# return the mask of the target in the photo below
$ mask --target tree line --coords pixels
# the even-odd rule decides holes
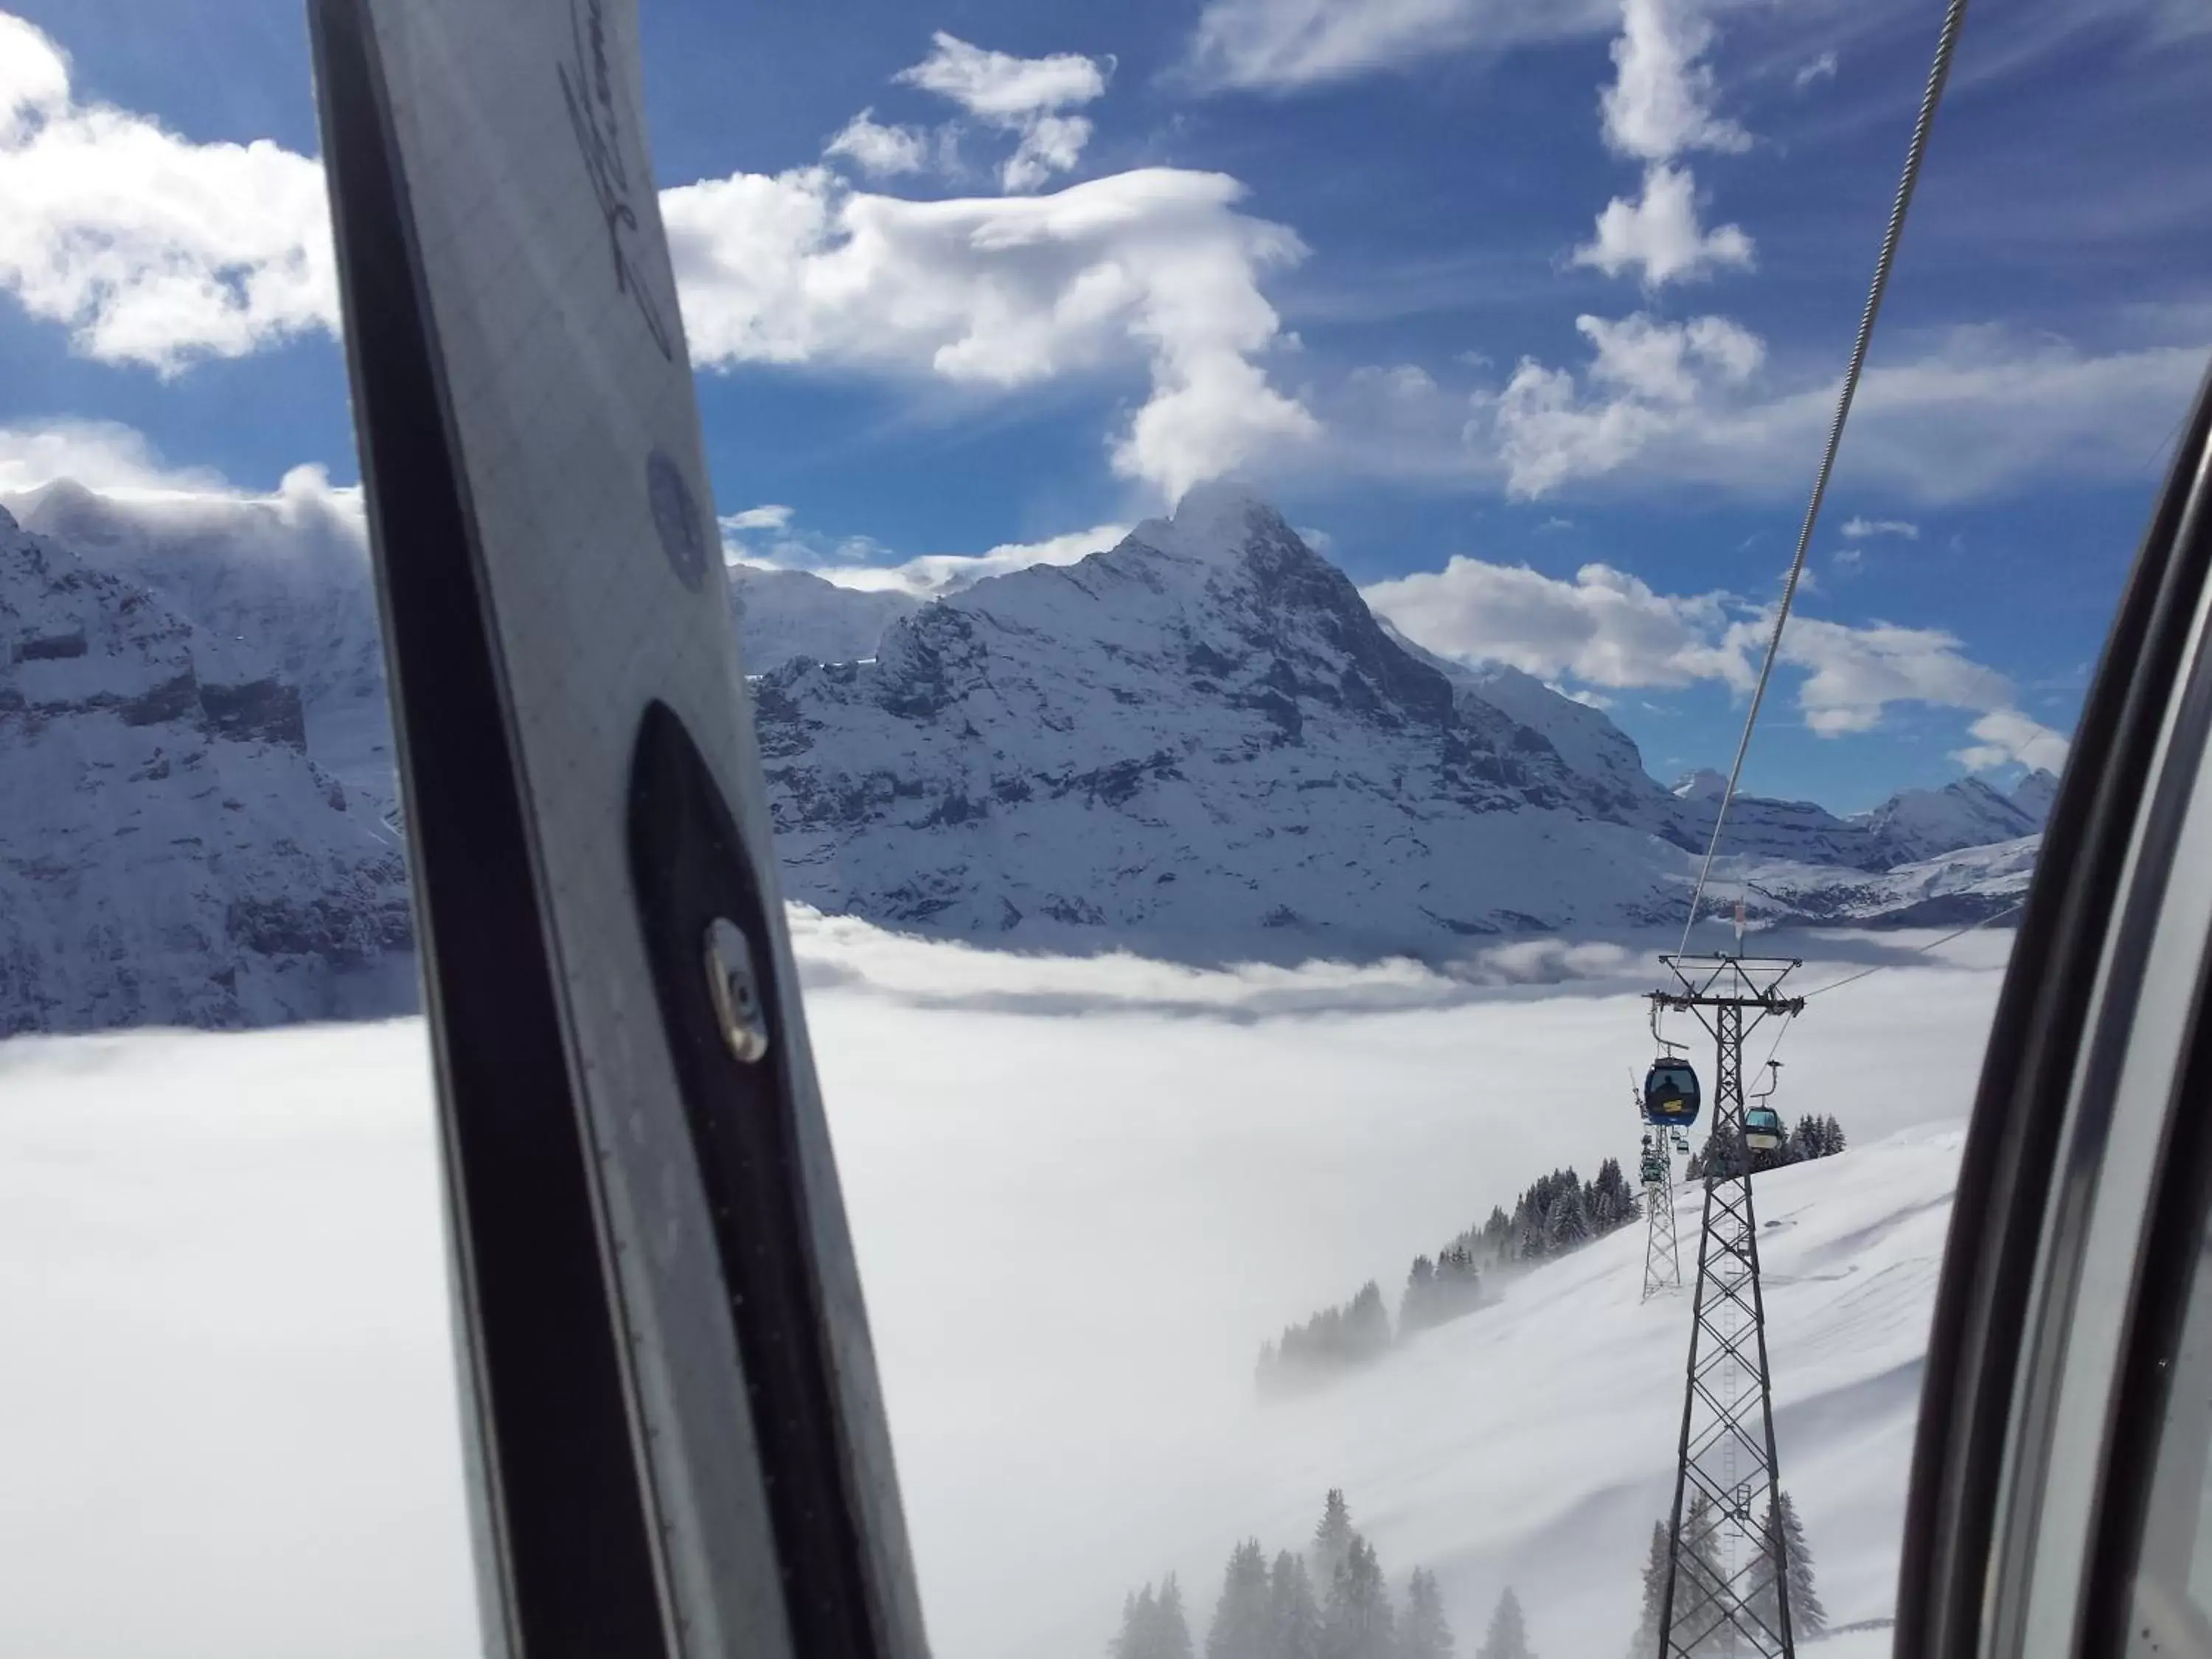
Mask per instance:
[[[1780,1147],[1769,1151],[1750,1151],[1750,1170],[1757,1173],[1838,1154],[1848,1149],[1846,1137],[1838,1120],[1832,1115],[1807,1115],[1790,1128]],[[1740,1172],[1746,1151],[1735,1130],[1716,1123],[1700,1150],[1691,1156],[1686,1167],[1686,1179],[1703,1180],[1708,1173],[1726,1176]]]
[[[1240,1541],[1230,1555],[1203,1647],[1204,1659],[1455,1659],[1455,1644],[1433,1572],[1416,1567],[1407,1577],[1402,1600],[1394,1594],[1375,1548],[1352,1524],[1344,1491],[1331,1488],[1310,1541],[1302,1552],[1279,1550],[1270,1563],[1256,1537]],[[1171,1573],[1125,1596],[1120,1628],[1109,1645],[1109,1659],[1195,1659],[1191,1632],[1179,1581]],[[1519,1603],[1508,1588],[1475,1659],[1533,1659]]]
[[[1453,1237],[1435,1254],[1413,1259],[1399,1303],[1395,1331],[1379,1284],[1370,1279],[1349,1301],[1319,1310],[1261,1346],[1257,1364],[1258,1382],[1264,1393],[1293,1389],[1373,1361],[1399,1340],[1466,1314],[1484,1303],[1485,1271],[1532,1263],[1567,1253],[1638,1218],[1641,1207],[1617,1159],[1607,1158],[1593,1180],[1584,1182],[1571,1167],[1540,1177],[1521,1193],[1510,1212],[1495,1206],[1488,1220]]]

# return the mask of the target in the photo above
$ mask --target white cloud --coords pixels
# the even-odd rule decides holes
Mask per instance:
[[[1657,593],[1639,578],[1601,563],[1585,564],[1571,582],[1547,576],[1526,566],[1504,566],[1455,555],[1441,572],[1424,572],[1371,585],[1362,591],[1370,605],[1419,643],[1442,653],[1473,660],[1504,662],[1546,680],[1566,676],[1605,687],[1678,686],[1713,679],[1747,691],[1753,678],[1740,644],[1730,640],[1723,595],[1668,596]]]
[[[1606,141],[1617,153],[1653,162],[1668,161],[1688,149],[1739,151],[1749,148],[1750,137],[1740,125],[1712,112],[1715,78],[1711,67],[1698,61],[1712,40],[1712,28],[1682,0],[1624,0],[1621,33],[1611,48],[1617,79],[1601,96]]]
[[[923,170],[928,161],[928,139],[925,133],[909,126],[878,125],[872,118],[872,109],[863,109],[823,148],[824,157],[846,157],[871,176],[885,177]]]
[[[1823,736],[1871,731],[1891,703],[1909,702],[1977,710],[2009,706],[2014,692],[2005,677],[1961,655],[1959,639],[1941,630],[1910,629],[1881,623],[1858,628],[1794,615],[1783,637],[1782,661],[1808,671],[1796,698],[1809,728]],[[1738,623],[1735,632],[1745,646],[1763,649],[1771,617]]]
[[[1363,597],[1408,637],[1432,651],[1472,662],[1502,662],[1550,681],[1570,680],[1614,690],[1717,684],[1741,695],[1751,689],[1771,631],[1773,614],[1725,592],[1671,596],[1617,568],[1593,562],[1566,581],[1524,567],[1493,564],[1461,556],[1437,572],[1422,572],[1369,586]],[[2007,677],[1966,656],[1960,640],[1944,631],[1881,623],[1848,625],[1800,614],[1784,633],[1781,665],[1799,673],[1794,698],[1807,728],[1826,738],[1873,731],[1893,704],[1910,703],[1966,710],[1980,716],[1972,730],[1984,745],[1958,757],[1976,769],[2014,759],[2051,765],[2052,744],[2062,759],[2064,741],[2014,710],[2014,691]]]
[[[1988,770],[2012,763],[2061,773],[2071,746],[2065,738],[2017,710],[2008,708],[1992,711],[1973,723],[1969,731],[1978,742],[1953,753],[1952,757],[1972,771]]]
[[[1895,520],[1874,520],[1855,515],[1841,526],[1841,534],[1848,539],[1857,540],[1875,537],[1889,536],[1916,541],[1920,538],[1919,526],[1912,522]]]
[[[1026,125],[1016,151],[1002,166],[1000,178],[1006,191],[1021,191],[1042,187],[1054,173],[1073,171],[1092,131],[1089,118],[1077,116],[1040,115]]]
[[[1699,224],[1693,177],[1689,170],[1656,163],[1647,167],[1640,198],[1613,198],[1596,217],[1595,241],[1576,248],[1571,258],[1577,265],[1593,266],[1614,277],[1635,270],[1646,289],[1656,289],[1670,281],[1705,279],[1723,267],[1749,267],[1754,260],[1754,243],[1741,228],[1730,223],[1707,232]]]
[[[1741,384],[1758,371],[1764,348],[1757,337],[1724,319],[1708,316],[1681,324],[1661,323],[1641,313],[1616,322],[1584,314],[1576,325],[1595,349],[1585,376],[1595,396],[1585,396],[1571,374],[1524,358],[1496,402],[1495,428],[1511,495],[1539,496],[1573,477],[1603,474],[1626,463],[1698,404],[1711,383]]]
[[[2096,353],[2054,336],[1974,325],[1892,350],[1864,374],[1841,456],[1855,487],[1935,505],[1985,498],[2059,478],[2136,478],[2197,386],[2206,345],[2201,337],[2139,341]],[[1584,318],[1577,325],[1600,349],[1579,374],[1524,359],[1503,392],[1480,398],[1463,432],[1467,467],[1503,466],[1510,495],[1539,497],[1571,481],[1612,477],[1719,486],[1760,495],[1798,489],[1833,416],[1838,378],[1776,374],[1744,356],[1684,355],[1689,395],[1653,396],[1652,385],[1621,378],[1618,347],[1608,356],[1604,330],[1623,326]],[[1758,337],[1728,324],[1746,342]]]
[[[76,349],[100,362],[141,364],[172,374],[199,357],[241,356],[304,332],[337,328],[337,284],[320,167],[271,143],[194,144],[143,117],[74,97],[65,57],[49,38],[21,19],[0,12],[0,283],[34,317],[69,327]]]
[[[1204,82],[1218,85],[1285,92],[1419,63],[1438,52],[1471,47],[1508,48],[1601,33],[1619,13],[1613,0],[1208,0],[1200,15],[1188,55],[1188,67]]]
[[[1089,180],[1047,196],[914,202],[853,190],[822,168],[769,176],[743,173],[665,191],[662,200],[695,362],[705,368],[765,362],[927,375],[971,387],[1007,390],[1079,372],[1146,364],[1152,392],[1112,447],[1115,471],[1157,485],[1168,499],[1273,444],[1314,435],[1318,426],[1303,405],[1275,391],[1252,360],[1276,340],[1280,321],[1257,287],[1261,270],[1300,258],[1304,249],[1291,230],[1235,211],[1244,187],[1226,175],[1154,167]]]
[[[1062,53],[1032,59],[979,48],[941,30],[933,34],[932,52],[924,61],[898,73],[893,79],[945,96],[977,117],[1011,122],[1033,113],[1082,105],[1103,95],[1107,71],[1097,62],[1081,54]]]
[[[720,517],[719,523],[726,532],[740,532],[758,530],[783,530],[788,526],[793,516],[793,508],[784,504],[764,504]]]
[[[979,47],[939,30],[927,58],[895,76],[894,80],[946,97],[976,118],[1020,135],[1017,151],[1001,166],[1001,182],[1009,191],[1040,187],[1054,173],[1075,167],[1092,131],[1087,118],[1060,113],[1102,97],[1113,64],[1070,52],[1029,59]]]
[[[70,479],[100,493],[131,497],[224,492],[230,487],[211,469],[173,468],[163,462],[141,432],[117,422],[63,420],[41,423],[0,427],[0,497],[20,496],[58,479]]]
[[[1823,52],[1796,71],[1793,78],[1793,88],[1800,93],[1818,82],[1834,78],[1838,66],[1838,54],[1832,48]]]

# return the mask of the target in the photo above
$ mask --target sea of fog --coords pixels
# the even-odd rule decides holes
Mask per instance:
[[[1540,1651],[1618,1651],[1679,1402],[1682,1306],[1635,1306],[1635,1240],[1610,1239],[1340,1387],[1282,1407],[1255,1401],[1251,1363],[1261,1339],[1376,1277],[1394,1304],[1407,1264],[1548,1170],[1634,1153],[1628,1076],[1649,1057],[1644,959],[1615,946],[1511,945],[1449,976],[1408,966],[1202,973],[1122,957],[1054,961],[919,943],[803,914],[795,917],[811,1024],[878,1349],[933,1649],[946,1659],[1099,1656],[1128,1587],[1176,1570],[1202,1626],[1232,1541],[1297,1544],[1329,1485],[1345,1485],[1394,1576],[1427,1562],[1471,1654],[1498,1583],[1516,1573]],[[447,1659],[476,1651],[423,1031],[415,1021],[228,1036],[160,1032],[0,1045],[0,1646],[52,1659],[203,1652],[231,1659]],[[1808,1352],[1858,1317],[1897,1351],[1862,1386],[1844,1358],[1792,1378],[1787,1346],[1775,1355],[1785,1425],[1803,1422],[1808,1480],[1827,1469],[1835,1614],[1886,1612],[1887,1527],[1910,1435],[1904,1366],[1918,1350],[1939,1231],[1899,1231],[1896,1261],[1835,1257],[1891,1187],[1942,1204],[1956,1136],[1911,1133],[1823,1192],[1818,1166],[1777,1177],[1777,1273],[1826,1290],[1778,1289],[1778,1320]],[[1884,960],[1889,969],[1816,998],[1779,1046],[1786,1113],[1833,1112],[1859,1146],[1963,1121],[2009,936],[1989,932],[1916,956],[1926,935],[1800,940],[1809,990]],[[1588,1598],[1559,1542],[1597,1507]],[[1543,1380],[1585,1347],[1607,1386],[1582,1395]],[[1551,1447],[1533,1468],[1505,1443]]]

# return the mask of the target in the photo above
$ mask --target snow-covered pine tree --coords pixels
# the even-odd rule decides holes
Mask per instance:
[[[1268,1584],[1268,1659],[1320,1659],[1322,1615],[1305,1559],[1287,1551],[1279,1552],[1270,1572]]]
[[[1513,1218],[1502,1206],[1494,1206],[1490,1216],[1482,1227],[1481,1235],[1488,1258],[1492,1261],[1510,1260],[1510,1248],[1514,1235]]]
[[[1395,1643],[1394,1608],[1381,1565],[1373,1547],[1355,1532],[1342,1565],[1336,1569],[1322,1612],[1322,1659],[1393,1659]]]
[[[1401,1334],[1424,1328],[1431,1323],[1433,1307],[1431,1297],[1436,1275],[1436,1265],[1426,1255],[1416,1257],[1411,1267],[1400,1310],[1399,1323]]]
[[[1802,1521],[1788,1492],[1780,1492],[1778,1514],[1771,1504],[1765,1520],[1767,1536],[1778,1538],[1788,1575],[1790,1624],[1794,1642],[1814,1640],[1826,1632],[1827,1617],[1814,1585],[1812,1559]],[[1755,1564],[1751,1577],[1750,1597],[1753,1611],[1771,1629],[1778,1632],[1780,1614],[1774,1592],[1773,1555],[1770,1553]]]
[[[1341,1488],[1330,1488],[1326,1494],[1323,1512],[1316,1527],[1310,1553],[1314,1580],[1325,1587],[1333,1583],[1337,1571],[1347,1559],[1356,1534],[1352,1523],[1345,1492]]]
[[[1522,1607],[1513,1589],[1508,1585],[1502,1593],[1482,1645],[1478,1650],[1476,1659],[1533,1659]]]
[[[1355,1362],[1372,1358],[1388,1349],[1391,1340],[1389,1318],[1378,1284],[1370,1279],[1347,1306],[1345,1334],[1348,1358]]]
[[[1481,1291],[1481,1273],[1472,1253],[1465,1244],[1455,1244],[1437,1259],[1434,1281],[1431,1323],[1440,1323],[1468,1311],[1480,1304]]]
[[[1546,1219],[1547,1240],[1551,1254],[1568,1252],[1589,1242],[1595,1235],[1583,1188],[1570,1176],[1555,1197]]]
[[[1709,1133],[1705,1145],[1690,1158],[1686,1174],[1690,1180],[1730,1176],[1741,1171],[1741,1146],[1735,1130],[1724,1125],[1716,1124]]]
[[[1639,1621],[1628,1651],[1628,1659],[1656,1659],[1669,1547],[1668,1528],[1663,1521],[1655,1521],[1646,1564],[1642,1571]]]
[[[1601,1236],[1627,1224],[1638,1215],[1638,1204],[1617,1158],[1604,1159],[1587,1195],[1594,1231]]]
[[[1839,1122],[1833,1115],[1828,1115],[1824,1121],[1823,1148],[1822,1156],[1832,1156],[1847,1151],[1847,1139]]]
[[[1513,1219],[1511,1260],[1532,1261],[1542,1259],[1548,1252],[1548,1237],[1543,1212],[1534,1192],[1533,1188],[1517,1203]]]
[[[1193,1659],[1193,1646],[1177,1577],[1170,1571],[1163,1577],[1156,1604],[1153,1646],[1147,1659]]]
[[[1698,1653],[1718,1652],[1730,1626],[1717,1601],[1717,1593],[1728,1579],[1720,1559],[1716,1522],[1710,1500],[1700,1493],[1692,1498],[1683,1516],[1681,1545],[1675,1565],[1670,1641]]]
[[[1408,1583],[1406,1613],[1398,1628],[1397,1659],[1454,1659],[1454,1638],[1442,1606],[1440,1593],[1434,1575],[1425,1569],[1415,1568]]]
[[[1206,1659],[1271,1659],[1268,1650],[1268,1568],[1257,1539],[1249,1539],[1235,1547],[1225,1569],[1223,1586],[1205,1644]]]
[[[1140,1592],[1126,1594],[1120,1630],[1109,1645],[1110,1659],[1151,1659],[1151,1646],[1157,1621],[1157,1603],[1152,1588],[1148,1583]]]

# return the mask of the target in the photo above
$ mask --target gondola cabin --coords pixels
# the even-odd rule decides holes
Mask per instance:
[[[1644,1096],[1644,1115],[1646,1121],[1654,1125],[1686,1127],[1696,1122],[1701,1105],[1701,1091],[1697,1074],[1688,1060],[1677,1055],[1665,1055],[1654,1061],[1646,1075]]]
[[[1781,1148],[1785,1138],[1784,1127],[1778,1113],[1768,1107],[1753,1105],[1747,1108],[1744,1121],[1744,1140],[1747,1147],[1756,1152],[1771,1152]]]
[[[1663,1146],[1647,1142],[1642,1153],[1640,1175],[1643,1183],[1647,1186],[1658,1186],[1665,1183],[1668,1174],[1668,1157]]]

